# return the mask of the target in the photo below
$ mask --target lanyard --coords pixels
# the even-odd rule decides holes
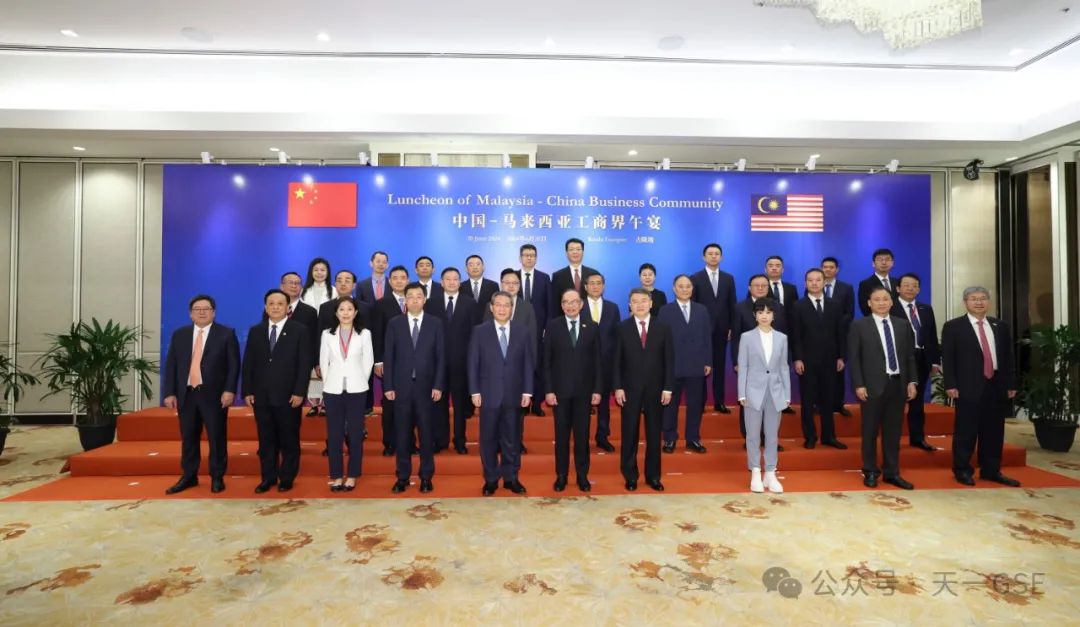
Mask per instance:
[[[350,328],[347,335],[342,328],[339,333],[339,344],[344,359],[347,359],[351,337],[353,333],[353,329]]]

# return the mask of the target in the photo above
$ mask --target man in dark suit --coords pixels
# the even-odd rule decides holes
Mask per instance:
[[[524,494],[526,489],[519,480],[517,472],[521,435],[518,431],[520,410],[530,406],[533,391],[534,373],[533,340],[524,326],[510,320],[513,298],[509,293],[499,291],[491,298],[490,308],[493,314],[493,321],[480,324],[473,330],[468,351],[468,378],[473,404],[480,409],[480,446],[484,477],[483,496],[493,495],[500,476],[506,488],[517,494]]]
[[[606,452],[614,452],[615,448],[610,442],[610,409],[609,396],[612,390],[612,369],[618,324],[620,319],[619,307],[612,301],[604,299],[605,281],[603,274],[595,273],[586,281],[587,296],[585,300],[582,315],[584,319],[597,325],[600,339],[602,378],[601,399],[596,411],[597,417],[595,440],[598,447]]]
[[[408,271],[402,266],[395,266],[389,273],[389,290],[383,298],[376,303],[372,316],[372,326],[373,350],[375,362],[374,374],[381,378],[384,373],[384,359],[387,325],[394,318],[405,314],[405,288],[409,282]],[[382,425],[383,456],[394,456],[396,451],[396,444],[394,402],[386,396],[383,388],[381,427]]]
[[[287,317],[288,296],[280,289],[271,289],[264,297],[266,319],[249,330],[243,358],[242,388],[247,405],[253,408],[258,432],[261,481],[256,488],[256,493],[264,493],[276,484],[281,492],[290,491],[299,470],[300,456],[300,408],[306,392],[314,353],[309,332],[298,322]]]
[[[590,406],[600,403],[602,384],[600,354],[599,327],[594,323],[588,322],[580,315],[583,304],[579,293],[572,288],[565,291],[561,298],[564,315],[551,319],[545,333],[543,366],[546,396],[546,402],[553,408],[555,424],[556,479],[553,488],[561,493],[567,485],[571,432],[574,440],[574,462],[578,488],[585,493],[591,490],[588,474],[589,468],[589,438]]]
[[[751,276],[748,287],[749,297],[736,304],[733,317],[731,348],[731,357],[737,371],[738,354],[742,333],[757,328],[756,318],[754,312],[754,303],[763,298],[767,298],[771,300],[769,279],[764,273]],[[785,307],[776,306],[774,312],[773,329],[788,335],[790,330]],[[740,431],[745,438],[745,407],[740,404],[739,417]],[[778,445],[778,451],[784,451],[783,445]],[[781,413],[789,413],[790,407]]]
[[[372,306],[384,297],[389,290],[387,282],[386,272],[389,265],[387,252],[375,251],[370,258],[369,264],[373,273],[361,280],[356,288],[358,299]]]
[[[789,344],[796,373],[800,378],[802,422],[805,449],[815,448],[818,439],[814,419],[815,411],[821,415],[821,444],[844,450],[848,447],[837,439],[833,418],[835,379],[843,376],[847,320],[838,301],[827,298],[824,292],[824,273],[815,267],[805,273],[805,297],[796,302],[792,309],[793,317],[790,324]]]
[[[640,416],[644,413],[646,451],[645,456],[645,476],[647,484],[655,491],[664,491],[661,479],[661,437],[663,408],[671,402],[674,385],[674,345],[670,328],[662,321],[650,316],[651,298],[647,290],[635,288],[630,291],[631,317],[620,323],[617,332],[613,369],[613,380],[616,402],[622,407],[621,430],[621,468],[627,491],[636,491],[639,474],[637,459],[640,423]]]
[[[500,289],[512,296],[511,320],[525,326],[532,341],[535,350],[538,344],[537,339],[540,334],[537,325],[533,308],[521,298],[520,292],[521,284],[517,271],[511,268],[504,268],[500,275]],[[528,452],[524,442],[524,419],[528,409],[519,412],[519,425],[517,431],[522,439],[519,446],[519,454],[517,462],[518,470],[520,470],[520,456]],[[534,367],[534,373],[538,366],[541,356],[533,351]],[[490,309],[484,315],[484,322],[494,319]],[[533,404],[538,402],[534,395]]]
[[[917,369],[914,350],[914,337],[909,324],[903,319],[890,316],[892,298],[888,289],[880,285],[872,290],[868,304],[871,314],[854,322],[850,329],[847,344],[849,359],[847,364],[854,390],[861,404],[862,458],[864,485],[877,488],[879,474],[885,482],[907,490],[913,489],[913,485],[900,476],[899,461],[899,446],[905,402],[915,398],[917,391]],[[878,437],[880,431],[883,463],[880,469],[877,462]]]
[[[555,272],[551,277],[552,287],[552,294],[562,294],[567,289],[577,289],[583,300],[587,297],[586,289],[587,281],[590,276],[598,273],[598,271],[583,264],[584,248],[584,242],[577,238],[570,238],[565,243],[565,252],[569,265]],[[550,317],[557,317],[561,310],[560,305],[553,296],[550,306]]]
[[[319,337],[321,342],[321,332],[338,325],[336,310],[342,298],[351,298],[356,284],[356,278],[354,273],[347,269],[338,271],[335,276],[335,290],[336,298],[322,304],[319,309],[318,320]],[[357,317],[364,328],[370,329],[371,323],[372,306],[366,302],[357,300],[353,303],[357,308]]]
[[[280,289],[289,299],[286,317],[293,321],[298,322],[306,328],[309,334],[309,341],[314,344],[318,339],[320,331],[318,320],[318,312],[313,308],[300,300],[303,285],[302,278],[297,272],[285,272],[280,279]],[[262,317],[266,318],[265,310]]]
[[[704,246],[703,255],[706,267],[692,275],[691,280],[693,287],[693,301],[705,306],[709,314],[712,326],[711,355],[712,387],[715,410],[725,414],[731,412],[724,401],[726,386],[726,354],[728,342],[732,339],[732,326],[736,300],[734,279],[731,274],[718,269],[723,255],[721,246],[715,242]]]
[[[981,287],[967,287],[962,294],[967,314],[948,321],[942,329],[942,368],[946,393],[955,403],[955,428],[953,446],[953,471],[957,481],[965,485],[975,485],[971,457],[977,444],[981,479],[1019,488],[1020,482],[1001,474],[1001,460],[1004,441],[1004,421],[1009,412],[1016,390],[1012,337],[1008,325],[1002,321],[987,315],[990,305],[989,291]]]
[[[445,341],[442,321],[434,316],[424,314],[425,299],[422,285],[413,282],[405,288],[407,314],[392,318],[387,325],[383,377],[384,395],[394,403],[396,444],[397,452],[396,479],[391,492],[402,493],[408,485],[412,470],[411,453],[414,430],[419,431],[420,477],[420,492],[427,493],[433,490],[432,479],[434,472],[432,411],[435,403],[441,400],[446,378]]]
[[[825,277],[824,291],[826,298],[832,299],[838,302],[845,317],[843,336],[845,339],[851,323],[854,319],[855,305],[855,291],[851,284],[838,279],[839,263],[837,258],[829,256],[822,259],[821,268]],[[836,376],[833,401],[834,400],[835,411],[845,417],[852,417],[851,413],[845,406],[847,376]]]
[[[879,286],[883,286],[889,291],[894,302],[897,296],[898,281],[889,274],[894,266],[894,256],[891,250],[887,248],[880,248],[874,251],[872,258],[874,273],[859,283],[857,301],[863,316],[869,316],[871,309],[867,304],[869,299],[870,291]]]
[[[522,284],[521,295],[525,302],[532,305],[539,333],[536,354],[538,358],[543,355],[542,345],[544,332],[550,315],[551,300],[557,297],[551,294],[551,281],[548,274],[536,269],[537,257],[537,248],[531,244],[523,244],[519,250],[519,257],[521,264],[520,276]],[[534,398],[532,413],[537,416],[544,416],[542,395],[536,394]],[[542,370],[539,366],[536,370],[536,380],[533,385],[535,390],[543,389]]]
[[[426,300],[441,300],[443,289],[439,283],[433,280],[434,269],[434,261],[428,256],[425,255],[417,258],[414,267],[416,273],[417,281],[422,287]]]
[[[797,287],[793,284],[783,280],[784,264],[782,257],[778,255],[772,255],[767,258],[765,266],[765,274],[769,283],[769,296],[776,302],[783,306],[786,310],[787,317],[790,318],[791,309],[798,300]]]
[[[484,261],[481,256],[474,254],[467,257],[466,262],[466,270],[469,280],[465,283],[464,288],[481,308],[487,309],[491,296],[499,290],[499,286],[495,281],[484,278]]]
[[[424,312],[442,320],[444,329],[446,372],[447,385],[441,399],[435,404],[433,434],[434,448],[436,453],[448,447],[452,443],[457,454],[466,454],[466,421],[473,413],[467,381],[467,350],[472,330],[480,321],[479,309],[468,293],[460,290],[461,282],[459,269],[448,267],[441,272],[441,279],[444,290],[441,300],[426,300]],[[450,423],[451,405],[453,409],[453,425],[452,430]]]
[[[714,339],[713,324],[707,306],[698,302],[693,302],[694,284],[689,276],[682,274],[675,277],[673,285],[675,301],[662,307],[658,316],[671,330],[674,349],[674,382],[672,401],[664,408],[663,425],[663,453],[673,453],[678,436],[678,406],[684,390],[686,395],[685,430],[686,448],[696,453],[705,453],[707,449],[701,444],[700,429],[705,403],[705,379],[710,373],[714,357],[712,343]]]
[[[892,316],[907,320],[912,328],[915,340],[915,352],[918,376],[916,397],[908,403],[907,416],[910,445],[931,452],[937,450],[926,441],[925,428],[925,396],[929,376],[940,371],[941,356],[936,321],[932,307],[928,303],[917,302],[921,283],[919,276],[913,273],[908,273],[901,276],[898,281],[898,297],[891,311]]]
[[[211,296],[200,294],[189,301],[189,312],[193,325],[186,325],[172,333],[165,361],[164,388],[164,406],[178,411],[182,441],[181,456],[182,476],[178,482],[166,490],[166,494],[173,494],[198,485],[198,473],[200,462],[200,436],[205,423],[209,448],[208,462],[212,493],[219,493],[225,488],[223,479],[227,465],[227,413],[234,400],[240,367],[239,345],[234,329],[214,323],[216,304]]]

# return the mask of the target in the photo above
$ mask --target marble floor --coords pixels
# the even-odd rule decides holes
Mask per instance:
[[[1080,624],[1080,488],[1009,490],[820,493],[664,495],[504,499],[243,500],[0,502],[0,625],[347,625],[687,625]],[[61,427],[17,427],[0,459],[0,499],[54,479],[66,456],[79,449],[74,431]],[[1080,479],[1080,453],[1050,454],[1037,449],[1028,423],[1008,425],[1009,441],[1029,446],[1029,464]]]

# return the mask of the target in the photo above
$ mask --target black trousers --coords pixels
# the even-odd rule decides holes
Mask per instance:
[[[423,480],[432,479],[434,472],[434,454],[432,426],[432,416],[434,404],[431,398],[431,388],[421,389],[414,380],[397,387],[394,412],[395,423],[394,430],[396,437],[396,479],[407,481],[412,473],[413,432],[419,432],[419,477]]]
[[[838,412],[843,409],[847,398],[846,393],[846,383],[848,378],[846,375],[846,366],[844,372],[838,373],[835,379],[832,398],[833,402],[833,411]]]
[[[685,408],[685,442],[701,442],[700,430],[706,395],[705,380],[703,376],[697,377],[676,377],[671,403],[663,408],[663,416],[662,437],[663,441],[673,443],[678,440],[678,413],[679,403],[684,391],[686,397]]]
[[[714,406],[725,405],[726,383],[726,362],[728,342],[726,333],[721,335],[714,334],[712,340],[713,345],[712,382],[712,387],[714,402]]]
[[[1000,473],[1004,434],[1005,417],[1009,413],[1011,402],[996,373],[994,377],[987,382],[983,389],[982,395],[976,398],[965,398],[962,392],[955,405],[955,422],[953,448],[953,470],[955,474],[972,474],[971,458],[977,447],[977,457],[981,475],[985,477]]]
[[[449,367],[447,373],[448,383],[447,388],[439,402],[435,404],[433,412],[433,442],[436,450],[447,448],[452,443],[454,447],[464,447],[466,440],[466,429],[467,419],[474,411],[468,389],[464,363],[459,368]]]
[[[595,438],[597,442],[609,440],[610,436],[610,403],[611,391],[606,391],[601,393],[601,399],[597,409],[597,420]]]
[[[521,408],[516,404],[505,404],[493,407],[483,402],[480,408],[480,452],[485,483],[495,483],[500,477],[505,481],[518,481],[517,469],[519,465],[521,435],[517,432]],[[521,401],[519,397],[512,400]]]
[[[815,413],[820,413],[821,433],[821,441],[830,442],[836,439],[834,416],[835,401],[833,399],[836,378],[841,378],[836,371],[836,359],[831,359],[821,363],[804,362],[804,374],[799,377],[801,396],[801,422],[804,439],[817,442],[818,437],[814,419]]]
[[[382,412],[381,417],[382,440],[383,446],[392,448],[396,446],[395,422],[395,402],[386,398],[384,393],[381,399]]]
[[[917,394],[915,398],[907,403],[907,419],[909,434],[909,443],[915,445],[925,441],[925,410],[924,405],[926,388],[928,383],[931,364],[927,363],[924,349],[916,349],[917,373]]]
[[[301,408],[293,408],[287,405],[278,406],[268,405],[256,401],[254,408],[259,444],[259,453],[262,481],[275,481],[292,482],[298,474],[300,458],[300,438]]]
[[[329,474],[332,479],[343,478],[343,444],[347,433],[349,442],[359,444],[354,448],[350,446],[347,473],[347,477],[360,477],[363,452],[363,436],[365,405],[368,393],[353,393],[333,394],[324,392],[323,399],[326,409],[326,418],[328,438],[327,443],[329,463]]]
[[[182,444],[181,455],[181,466],[184,477],[193,478],[198,475],[201,455],[201,433],[205,425],[209,447],[208,463],[210,477],[222,479],[227,469],[227,408],[222,408],[220,394],[210,394],[204,386],[196,388],[188,387],[185,396],[183,404],[178,408]]]
[[[555,442],[555,456],[556,474],[563,476],[568,475],[570,448],[570,439],[572,433],[574,444],[573,451],[576,476],[580,482],[587,478],[590,465],[589,429],[590,419],[591,395],[587,396],[571,398],[558,397],[558,403],[554,408]]]
[[[637,481],[639,477],[637,458],[641,419],[644,413],[645,439],[646,448],[645,457],[645,477],[647,481],[660,480],[661,470],[661,435],[663,415],[659,390],[643,392],[627,392],[627,399],[622,409],[621,428],[621,469],[624,480]]]
[[[899,445],[902,427],[903,411],[906,400],[906,386],[898,376],[889,378],[882,393],[861,403],[862,463],[864,473],[881,473],[886,479],[899,476]],[[877,461],[878,435],[880,431],[883,465],[879,468]]]

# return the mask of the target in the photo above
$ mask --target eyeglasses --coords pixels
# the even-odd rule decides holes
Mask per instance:
[[[214,311],[214,309],[210,307],[195,307],[191,309],[191,311],[197,313],[205,313],[209,312]]]

